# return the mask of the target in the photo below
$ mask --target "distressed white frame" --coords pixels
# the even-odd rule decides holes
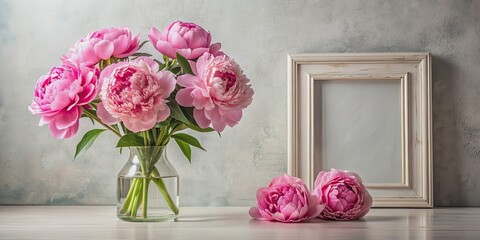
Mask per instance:
[[[431,98],[431,57],[429,53],[345,53],[343,54],[297,54],[288,56],[289,109],[288,138],[288,170],[289,174],[303,178],[307,185],[311,188],[316,177],[314,153],[315,146],[314,137],[314,81],[359,80],[385,80],[400,81],[401,110],[402,162],[402,183],[385,183],[367,184],[367,188],[374,199],[373,207],[433,207],[432,170]]]

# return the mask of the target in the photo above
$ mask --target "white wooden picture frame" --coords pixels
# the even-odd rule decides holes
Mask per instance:
[[[390,181],[365,182],[368,190],[374,199],[373,207],[419,207],[426,208],[433,207],[432,170],[431,94],[431,57],[429,53],[346,53],[342,54],[297,54],[288,56],[288,79],[289,119],[288,128],[288,171],[291,175],[301,177],[311,189],[319,171],[323,170],[322,165],[327,162],[325,153],[326,145],[321,145],[325,124],[319,124],[326,114],[318,109],[333,107],[320,103],[323,89],[335,89],[322,84],[341,83],[355,91],[358,82],[367,83],[363,88],[373,86],[378,90],[377,84],[383,84],[391,82],[398,85],[398,93],[386,95],[394,103],[390,109],[394,109],[393,113],[398,114],[398,140],[384,143],[388,145],[398,145],[398,169],[383,170],[383,176],[398,174],[398,181]],[[360,163],[370,167],[370,171],[375,171],[377,165],[387,159],[374,159],[369,158]],[[336,104],[333,108],[338,114],[342,111]],[[336,133],[332,134],[342,137],[344,133]],[[335,94],[328,94],[329,98],[335,98]],[[336,93],[340,93],[343,88],[337,88]],[[347,150],[351,146],[347,145],[343,146]],[[388,136],[384,139],[397,139]],[[397,85],[389,85],[395,89]],[[355,171],[357,169],[345,169]],[[336,166],[334,161],[331,165]]]

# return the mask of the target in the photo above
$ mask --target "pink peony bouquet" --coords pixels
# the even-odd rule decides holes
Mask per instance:
[[[197,139],[180,131],[190,129],[200,132],[222,131],[227,127],[233,127],[240,121],[244,109],[252,102],[253,92],[248,79],[238,64],[229,56],[220,50],[220,43],[211,43],[211,34],[197,24],[178,21],[169,24],[162,32],[153,27],[148,35],[150,42],[163,57],[156,59],[150,54],[139,51],[147,41],[140,43],[140,36],[132,34],[128,27],[103,29],[91,33],[76,42],[61,59],[61,63],[39,78],[35,86],[33,103],[29,106],[30,113],[41,116],[39,125],[48,125],[51,135],[57,139],[70,138],[78,132],[80,118],[87,118],[101,126],[86,133],[77,145],[75,158],[86,151],[101,133],[109,131],[119,137],[118,147],[166,146],[173,138],[187,158],[191,160],[191,146],[203,149]],[[146,170],[146,174],[154,170]]]
[[[222,132],[227,126],[232,127],[238,123],[242,116],[242,112],[252,101],[253,91],[247,78],[240,67],[232,58],[220,51],[220,43],[211,44],[211,34],[197,24],[177,21],[170,24],[161,32],[153,28],[148,36],[152,44],[164,57],[160,60],[154,59],[151,54],[138,52],[146,41],[141,44],[139,35],[133,36],[128,28],[113,28],[94,31],[75,43],[61,59],[61,64],[52,68],[48,73],[38,79],[35,87],[33,103],[28,107],[32,113],[41,117],[39,125],[48,125],[52,136],[58,139],[69,138],[77,134],[80,118],[85,117],[97,122],[120,137],[119,146],[128,146],[127,140],[135,142],[141,140],[144,146],[153,146],[165,144],[169,139],[148,137],[167,128],[169,138],[176,132],[189,128],[200,132],[213,131]],[[147,136],[147,144],[142,141]],[[91,139],[82,139],[82,141],[91,141]]]

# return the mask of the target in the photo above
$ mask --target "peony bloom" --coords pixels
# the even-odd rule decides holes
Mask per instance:
[[[64,62],[64,65],[51,68],[49,73],[39,78],[37,81],[34,93],[34,99],[29,109],[32,114],[37,114],[41,115],[41,119],[39,125],[43,125],[48,124],[51,133],[56,139],[69,138],[77,133],[79,125],[79,119],[82,114],[82,106],[86,105],[92,101],[96,95],[96,86],[99,70],[86,67],[79,67],[75,64],[70,62]]]
[[[159,71],[159,65],[150,58],[142,57],[130,62],[122,62],[110,65],[101,72],[100,79],[101,88],[99,96],[102,101],[97,107],[97,116],[106,124],[111,125],[122,121],[128,129],[134,132],[144,131],[154,127],[155,124],[164,120],[170,116],[170,110],[167,104],[167,99],[174,89],[176,84],[175,75],[168,71]]]
[[[69,50],[68,54],[63,56],[61,60],[70,60],[82,66],[92,66],[96,64],[101,60],[106,60],[112,57],[119,58],[124,58],[133,54],[139,47],[139,34],[133,38],[130,30],[126,27],[122,28],[118,28],[102,29],[89,34],[75,43]]]
[[[185,74],[178,77],[178,84],[184,88],[178,91],[176,96],[176,100],[181,106],[190,107],[194,106],[194,117],[197,123],[200,127],[205,128],[212,124],[214,129],[219,132],[223,131],[227,125],[232,127],[238,123],[242,116],[242,110],[248,106],[252,101],[253,91],[249,84],[249,79],[245,76],[237,63],[232,59],[225,55],[215,56],[209,53],[205,53],[195,62],[190,62],[193,71],[195,75]]]
[[[360,176],[355,173],[341,170],[332,169],[329,172],[321,171],[318,175],[314,185],[314,189],[312,194],[318,196],[318,204],[322,204],[325,205],[325,210],[318,216],[325,219],[342,220],[352,220],[360,218],[367,214],[372,204],[372,198],[362,183]]]
[[[324,206],[317,204],[317,199],[315,196],[311,195],[306,186],[301,179],[285,174],[274,178],[268,187],[264,187],[257,190],[257,207],[252,207],[249,212],[251,217],[257,220],[262,220],[286,222],[298,222],[317,217],[321,213],[324,208]]]
[[[211,34],[200,26],[193,23],[177,21],[167,26],[161,33],[156,28],[152,28],[150,34],[148,35],[150,40],[156,49],[163,54],[171,58],[176,58],[176,53],[178,53],[187,59],[195,59],[199,57],[205,52],[209,52],[213,54],[221,53],[219,51],[221,46],[220,43],[211,44]]]

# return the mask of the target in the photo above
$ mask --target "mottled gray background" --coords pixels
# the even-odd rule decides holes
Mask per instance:
[[[170,147],[170,158],[181,175],[182,204],[200,206],[247,205],[253,202],[256,188],[267,183],[271,178],[287,170],[287,91],[286,56],[290,53],[417,51],[430,51],[433,55],[433,109],[435,206],[480,206],[480,164],[480,46],[480,1],[358,1],[354,0],[332,1],[261,1],[253,0],[223,1],[148,1],[112,0],[44,1],[0,0],[0,204],[114,204],[115,176],[127,158],[114,149],[115,137],[104,134],[83,158],[72,161],[75,146],[82,134],[63,142],[50,137],[47,127],[37,127],[38,117],[31,116],[26,107],[31,103],[33,87],[37,78],[59,62],[59,56],[65,53],[70,45],[89,32],[100,28],[126,25],[145,39],[150,26],[161,27],[177,19],[196,22],[212,32],[214,41],[222,42],[224,51],[235,57],[251,80],[256,93],[253,103],[238,126],[224,132],[220,140],[216,134],[197,135],[209,152],[194,151],[192,165],[182,158],[176,146]],[[88,122],[83,122],[80,133],[89,129]]]

